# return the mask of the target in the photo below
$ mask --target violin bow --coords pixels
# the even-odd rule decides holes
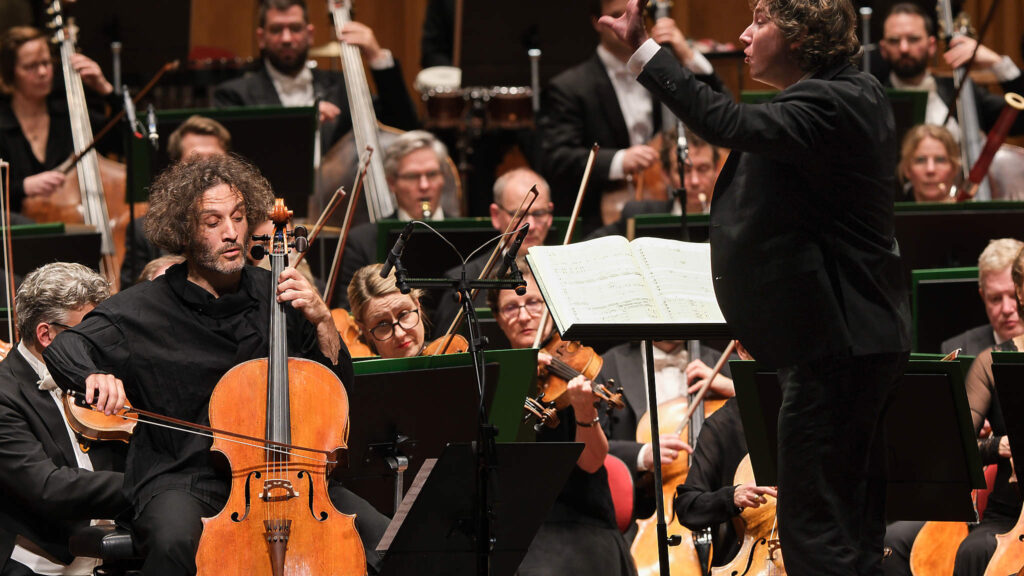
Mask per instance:
[[[511,232],[520,228],[539,193],[535,184],[524,196],[520,204],[503,233],[500,240],[496,245],[478,278],[485,279],[490,275],[500,255],[510,244],[512,240]],[[446,353],[450,345],[454,340],[454,335],[464,319],[464,311],[460,305],[458,312],[444,335],[445,341],[438,354],[442,355]],[[471,300],[475,298],[480,289],[473,289],[470,293]]]
[[[371,146],[366,146],[366,155],[357,173],[353,188],[353,192],[346,210],[343,221],[329,274],[327,278],[325,290],[326,294],[325,302],[329,309],[335,291],[335,287],[340,269],[340,263],[347,240],[358,199],[362,191],[365,179],[374,150]]]
[[[596,155],[600,148],[598,144],[594,143],[588,158],[571,216],[563,242],[563,246],[570,244],[572,239],[584,196],[589,183],[594,163],[596,159]],[[549,318],[549,313],[546,305],[543,310],[538,328],[532,348],[540,348]]]
[[[81,151],[74,154],[65,161],[58,169],[65,174],[69,173],[85,155],[89,153],[104,136],[126,115],[126,110],[123,106],[118,113],[110,119],[107,123],[94,137],[92,142]],[[179,61],[175,60],[165,64],[152,78],[136,95],[132,100],[133,105],[138,103],[156,84],[166,72],[179,68]]]
[[[708,391],[713,381],[719,374],[725,363],[736,348],[737,340],[732,340],[725,349],[713,368],[710,376],[706,379],[688,404],[687,410],[685,415],[682,419],[676,433],[681,434],[683,430],[688,424],[692,415],[701,404]]]
[[[3,187],[3,205],[0,211],[0,224],[4,231],[3,257],[4,265],[4,283],[8,298],[7,314],[9,343],[13,345],[18,337],[17,330],[17,316],[15,306],[15,299],[13,261],[13,250],[10,205],[10,164],[4,161],[0,161],[0,173],[2,173]]]

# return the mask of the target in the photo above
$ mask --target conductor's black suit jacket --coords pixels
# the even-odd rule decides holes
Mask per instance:
[[[92,518],[113,518],[130,506],[122,492],[123,473],[108,471],[119,463],[123,468],[123,456],[117,456],[117,447],[95,444],[89,453],[95,471],[80,469],[63,418],[50,393],[38,388],[36,373],[15,348],[0,365],[0,446],[0,488],[4,495],[4,505],[0,507],[0,567],[9,558],[18,534],[31,541],[54,558],[66,564],[74,560],[68,549],[68,537],[75,528],[88,525]]]
[[[710,217],[712,271],[717,299],[734,336],[760,361],[776,367],[794,366],[825,357],[904,352],[910,349],[908,296],[894,233],[893,196],[897,147],[891,110],[879,81],[847,64],[826,68],[780,92],[771,102],[758,105],[738,104],[701,84],[662,48],[644,68],[638,80],[664,101],[695,132],[713,144],[733,149],[717,181]]]

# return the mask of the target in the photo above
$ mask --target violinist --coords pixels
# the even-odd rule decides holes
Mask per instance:
[[[553,221],[554,206],[551,200],[550,187],[544,178],[529,168],[522,167],[514,169],[500,176],[495,182],[493,188],[493,200],[489,208],[492,226],[499,234],[506,230],[526,194],[535,186],[538,194],[523,221],[530,224],[530,228],[517,255],[525,255],[531,247],[544,244]],[[460,310],[460,304],[452,298],[450,292],[439,297],[435,317],[439,326],[447,326]],[[466,262],[465,271],[466,279],[477,279],[483,271],[489,258],[489,253],[485,252]],[[460,278],[463,271],[463,266],[457,266],[445,272],[446,277],[455,279]],[[486,307],[486,292],[480,291],[474,303],[475,307]]]
[[[374,264],[358,269],[348,287],[348,294],[352,314],[367,344],[383,358],[397,358],[419,356],[424,348],[426,316],[420,302],[422,291],[414,288],[409,294],[402,294],[396,286],[394,273],[385,278],[380,277],[381,264]]]
[[[67,103],[53,92],[54,62],[48,37],[40,30],[28,27],[14,27],[4,33],[0,42],[0,78],[3,94],[0,98],[0,157],[11,163],[11,210],[19,212],[25,196],[47,197],[60,189],[66,176],[55,169],[73,154],[73,146],[70,119]],[[105,78],[96,62],[81,54],[73,54],[71,64],[81,77],[84,85],[101,96],[111,98],[111,105],[118,106],[112,85]],[[91,115],[94,126],[102,124],[102,115],[96,113]],[[108,145],[116,138],[103,143]]]
[[[899,168],[899,174],[907,199],[917,202],[940,202],[950,203],[956,200],[950,193],[960,172],[960,149],[953,136],[948,130],[940,126],[924,124],[913,127],[908,131],[903,140]]]
[[[884,86],[900,89],[925,90],[929,92],[925,120],[927,124],[940,125],[944,122],[951,108],[955,111],[953,78],[933,76],[928,63],[935,55],[937,48],[935,21],[919,5],[911,2],[901,2],[892,6],[884,22],[883,36],[879,44],[881,58],[888,64],[889,76],[878,76]],[[968,36],[958,36],[951,40],[951,47],[942,55],[945,62],[954,68],[964,65],[978,46],[972,70],[990,70],[1006,92],[1020,92],[1024,86],[1024,77],[1009,56],[998,54]],[[975,98],[980,129],[987,131],[992,128],[1005,105],[1003,98],[975,85]],[[1009,130],[1012,135],[1024,134],[1024,118],[1019,117]],[[955,112],[946,126],[953,134],[958,134]]]
[[[577,190],[592,144],[601,145],[593,170],[591,186],[597,193],[587,195],[581,211],[584,234],[601,225],[600,202],[602,194],[621,187],[628,174],[644,170],[658,162],[658,151],[647,144],[661,125],[661,108],[626,69],[626,62],[632,52],[627,45],[597,26],[597,19],[603,15],[620,15],[625,11],[626,0],[589,0],[592,22],[600,37],[595,55],[584,62],[561,73],[553,79],[544,94],[537,126],[539,139],[538,168],[556,190],[555,203],[566,211],[573,206],[574,197],[556,195]],[[661,18],[655,24],[650,33],[658,42],[670,45],[674,56],[718,92],[725,88],[706,58],[691,46],[672,18]]]
[[[592,383],[583,376],[578,376],[567,383],[570,406],[558,414],[560,425],[554,429],[546,428],[539,433],[538,441],[572,441],[585,443],[584,449],[552,509],[533,541],[519,569],[520,576],[566,574],[636,575],[636,571],[626,543],[617,527],[604,462],[608,452],[608,442],[599,423],[599,413],[591,388]],[[526,295],[520,296],[511,290],[489,290],[488,302],[498,324],[514,348],[531,348],[545,303],[526,264],[520,260],[519,265],[527,284]],[[549,363],[551,358],[542,352],[537,357],[541,364]]]
[[[153,182],[146,228],[148,238],[167,252],[185,255],[185,263],[170,267],[164,275],[119,294],[97,307],[80,325],[61,334],[43,355],[52,374],[61,388],[81,390],[107,415],[116,412],[129,397],[133,406],[196,423],[209,423],[207,407],[213,387],[230,368],[243,361],[267,356],[270,309],[277,302],[286,303],[288,355],[316,361],[333,371],[345,384],[353,382],[353,366],[325,304],[301,274],[289,267],[275,280],[264,270],[246,265],[244,252],[250,245],[250,222],[265,222],[272,193],[268,183],[256,169],[235,157],[223,155],[174,164]],[[210,438],[154,426],[138,426],[129,447],[124,486],[135,509],[133,527],[136,544],[146,556],[142,574],[194,574],[196,546],[203,528],[200,518],[214,516],[226,501],[229,483],[214,466]],[[356,523],[371,571],[376,571],[379,559],[373,551],[388,521],[368,504],[336,483],[331,483],[330,498],[341,512],[359,514]],[[272,280],[277,282],[276,299],[267,290]]]
[[[428,131],[414,130],[398,136],[384,153],[383,166],[387,183],[397,202],[397,210],[383,219],[416,220],[443,220],[445,216],[441,203],[444,180],[443,166],[448,160],[448,151],[444,144]],[[352,227],[344,251],[339,280],[333,301],[342,307],[348,307],[347,288],[356,270],[377,261],[377,225],[372,221]]]
[[[217,87],[213,96],[213,106],[220,108],[244,106],[311,106],[318,104],[323,133],[324,152],[353,128],[343,75],[309,67],[308,56],[314,29],[308,18],[306,2],[302,0],[260,0],[256,36],[263,59],[260,69],[241,78],[225,82]],[[342,41],[358,47],[367,61],[378,90],[376,105],[377,118],[386,125],[405,130],[417,128],[418,119],[398,64],[389,50],[380,46],[372,29],[362,23],[350,22],[344,26]]]
[[[27,276],[17,292],[16,305],[21,341],[0,365],[0,433],[4,446],[0,454],[0,488],[6,496],[0,515],[0,574],[13,576],[34,574],[91,575],[99,561],[92,558],[76,558],[68,551],[68,537],[75,529],[89,525],[93,519],[113,519],[130,506],[121,489],[123,481],[123,455],[116,446],[97,444],[85,453],[65,419],[61,395],[43,362],[42,353],[59,333],[78,324],[84,315],[109,296],[108,283],[93,271],[79,264],[56,262],[38,268]]]

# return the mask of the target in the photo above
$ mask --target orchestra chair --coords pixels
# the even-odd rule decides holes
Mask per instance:
[[[135,570],[141,565],[141,555],[136,551],[130,530],[114,525],[98,525],[94,526],[83,527],[71,534],[69,541],[69,551],[75,556],[97,558],[103,560],[103,565],[96,569],[97,576],[117,576],[135,574]]]
[[[615,511],[616,523],[621,533],[627,532],[633,524],[634,488],[632,476],[626,464],[618,457],[608,454],[605,459],[604,464],[607,474],[610,491]]]

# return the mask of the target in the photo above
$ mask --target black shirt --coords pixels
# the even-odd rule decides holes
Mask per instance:
[[[139,408],[207,425],[207,408],[211,393],[221,377],[239,362],[268,356],[269,317],[273,291],[271,272],[246,265],[237,292],[217,298],[187,279],[187,265],[181,264],[169,268],[165,275],[122,292],[102,303],[77,326],[62,333],[43,354],[52,375],[60,387],[82,389],[87,376],[94,373],[110,373],[123,380],[128,400]],[[184,490],[216,508],[227,498],[227,482],[217,477],[210,460],[210,438],[155,426],[139,425],[131,442],[126,466],[125,485],[138,512],[154,495],[167,490]],[[289,356],[312,359],[328,367],[345,383],[353,382],[352,360],[343,345],[335,367],[320,351],[315,328],[296,309],[286,306]]]

